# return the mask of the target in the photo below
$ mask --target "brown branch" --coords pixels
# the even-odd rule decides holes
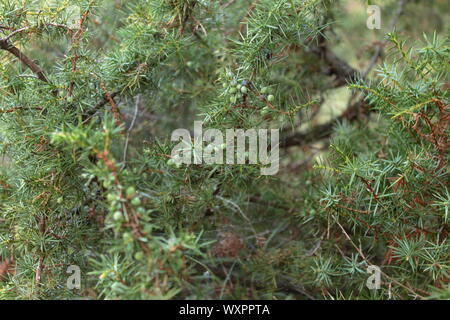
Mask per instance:
[[[49,83],[49,82],[45,75],[43,71],[40,67],[24,54],[16,47],[12,44],[10,43],[8,39],[0,39],[0,49],[4,50],[9,52],[15,56],[26,66],[31,69],[36,76],[42,81]]]
[[[333,84],[332,88],[336,88],[345,85],[350,81],[357,79],[360,75],[359,71],[350,66],[349,64],[330,50],[326,43],[326,40],[324,36],[319,36],[319,44],[311,49],[311,52],[320,58],[328,67],[328,74],[336,76],[336,80]]]
[[[101,81],[100,85],[101,87],[104,92],[104,96],[106,100],[111,106],[114,118],[115,118],[116,124],[118,126],[120,126],[122,122],[121,119],[121,115],[117,105],[114,100],[110,93],[108,91],[105,85]]]
[[[27,67],[36,75],[39,80],[49,83],[49,81],[45,75],[43,71],[38,65],[15,46],[9,40],[14,36],[23,32],[31,31],[32,27],[26,27],[18,29],[14,29],[9,27],[0,27],[0,28],[9,30],[13,30],[9,35],[1,39],[0,40],[0,49],[7,51],[15,56]],[[48,23],[47,26],[51,26],[59,28],[63,28],[67,30],[71,30],[68,26],[60,24],[52,23]],[[57,95],[57,91],[53,91],[53,95]]]
[[[359,114],[359,110],[368,106],[364,101],[359,101],[351,106],[341,115],[325,123],[315,126],[308,131],[304,132],[298,132],[283,138],[280,143],[280,147],[284,148],[288,148],[294,146],[301,146],[317,141],[324,139],[329,138],[334,131],[336,123],[346,120],[353,121],[357,119]],[[370,110],[366,110],[367,113]]]
[[[98,111],[108,103],[109,103],[109,99],[113,99],[117,96],[122,92],[122,90],[118,90],[109,94],[109,97],[103,95],[103,99],[98,102],[93,108],[87,111],[86,112],[83,116],[84,122],[86,122],[94,116],[97,112]]]
[[[329,68],[329,74],[337,76],[331,88],[335,88],[346,85],[349,82],[358,79],[365,79],[377,61],[382,52],[382,49],[385,45],[387,41],[382,42],[377,45],[375,52],[369,63],[368,67],[361,73],[352,67],[345,61],[330,50],[326,43],[325,36],[319,36],[319,45],[311,49],[311,52],[318,56]],[[346,111],[340,116],[326,123],[313,127],[310,131],[297,133],[287,137],[281,142],[280,146],[285,147],[289,147],[297,145],[304,145],[309,143],[327,138],[333,133],[333,129],[336,123],[345,119],[352,121],[357,119],[359,107],[365,103],[362,101],[349,105]],[[400,0],[394,16],[390,24],[390,29],[394,29],[398,18],[402,13],[407,0]],[[354,94],[349,102],[353,100]]]
[[[336,79],[331,88],[337,88],[357,79],[365,79],[377,61],[382,52],[382,49],[386,42],[379,43],[376,48],[375,53],[366,69],[361,73],[352,67],[345,61],[330,50],[326,43],[326,39],[323,35],[319,37],[319,44],[315,47],[311,48],[311,52],[318,56],[329,68],[329,75],[335,75]],[[355,95],[353,94],[347,109],[342,115],[326,123],[313,127],[310,131],[297,133],[287,137],[281,142],[280,146],[284,147],[288,147],[296,145],[304,145],[309,143],[327,138],[333,133],[333,129],[336,123],[345,119],[352,121],[358,119],[358,110],[360,106],[366,104],[362,101],[351,104]],[[390,25],[390,29],[394,29],[398,18],[402,13],[407,0],[400,0],[396,11]]]

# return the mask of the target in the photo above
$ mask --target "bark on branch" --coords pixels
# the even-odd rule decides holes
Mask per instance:
[[[40,80],[48,83],[49,82],[44,73],[42,69],[28,57],[24,54],[16,47],[12,44],[10,43],[8,39],[0,39],[0,49],[7,51],[17,57],[24,65],[32,70],[32,71],[37,77]]]
[[[356,120],[361,112],[368,105],[363,101],[359,101],[348,108],[342,115],[327,122],[326,123],[315,126],[308,131],[304,132],[298,132],[283,138],[280,143],[280,147],[285,148],[296,146],[301,146],[317,141],[328,138],[333,132],[334,127],[337,123],[342,121],[346,119],[350,121]]]
[[[344,60],[331,51],[327,45],[326,40],[322,35],[319,39],[319,44],[311,49],[312,54],[313,53],[328,66],[328,73],[331,75],[335,75],[336,78],[333,84],[332,88],[340,87],[360,77],[360,72],[352,67]]]

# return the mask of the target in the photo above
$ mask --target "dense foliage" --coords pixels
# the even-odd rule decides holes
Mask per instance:
[[[367,30],[366,0],[272,0],[238,1],[172,0],[52,0],[0,0],[0,140],[3,159],[0,172],[0,299],[55,299],[78,298],[109,299],[384,299],[449,298],[450,139],[448,1],[381,1],[383,29]],[[176,165],[171,158],[171,132],[178,127],[192,130],[195,120],[202,120],[204,128],[280,128],[280,171],[275,175],[261,175],[260,164],[208,164]],[[376,291],[365,287],[370,264],[381,268],[381,287]],[[81,289],[67,288],[68,266],[81,268]]]

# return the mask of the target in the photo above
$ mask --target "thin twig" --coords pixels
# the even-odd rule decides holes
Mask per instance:
[[[6,39],[1,39],[0,42],[0,49],[4,50],[9,52],[18,58],[22,63],[33,71],[39,79],[45,82],[49,83],[49,82],[45,75],[43,71],[40,67],[24,54],[16,47],[12,44]]]
[[[131,124],[130,125],[126,132],[126,136],[124,149],[123,154],[123,160],[122,169],[126,166],[127,156],[128,147],[129,141],[129,137],[130,133],[134,126],[141,103],[141,94],[138,94],[136,98],[135,108],[134,113]]]
[[[337,224],[340,228],[347,239],[356,250],[364,261],[367,266],[372,265],[372,264],[366,257],[360,248],[356,245],[348,234],[343,227],[338,221],[336,217],[333,216],[333,218]],[[420,295],[411,288],[399,282],[393,278],[392,278],[382,271],[380,271],[382,275],[388,279],[392,282],[408,291],[409,292],[422,299],[426,298]]]
[[[0,41],[9,41],[12,37],[16,35],[27,31],[31,31],[34,29],[36,29],[36,27],[25,27],[17,29],[2,27],[2,29],[13,30],[11,33],[2,39]],[[71,28],[66,25],[54,23],[46,23],[45,26],[49,26],[66,29],[67,30],[71,30]]]

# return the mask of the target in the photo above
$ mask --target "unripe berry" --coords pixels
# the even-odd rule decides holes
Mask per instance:
[[[131,196],[135,194],[136,192],[135,188],[132,186],[131,186],[127,188],[126,193],[127,196]]]
[[[130,234],[132,233],[126,232],[122,235],[123,240],[127,243],[132,241],[133,240],[133,236]]]
[[[141,251],[137,251],[139,252],[136,252],[134,256],[136,260],[143,260],[143,259],[145,256],[143,252]]]
[[[229,92],[232,94],[236,93],[237,91],[238,90],[234,87],[230,88]]]
[[[115,211],[113,215],[113,219],[116,221],[121,221],[123,219],[123,215],[122,212],[118,211]]]
[[[264,94],[268,93],[269,89],[268,87],[264,87],[261,89],[261,93]]]
[[[240,90],[243,94],[245,94],[249,91],[248,90],[246,86],[242,86]]]
[[[262,114],[260,115],[265,115],[269,113],[271,110],[270,108],[266,106],[266,107],[263,108],[260,113]]]
[[[141,204],[141,200],[137,197],[136,197],[131,200],[131,204],[134,206],[139,206]]]
[[[271,102],[275,100],[275,99],[274,95],[269,95],[267,98],[268,101]]]

